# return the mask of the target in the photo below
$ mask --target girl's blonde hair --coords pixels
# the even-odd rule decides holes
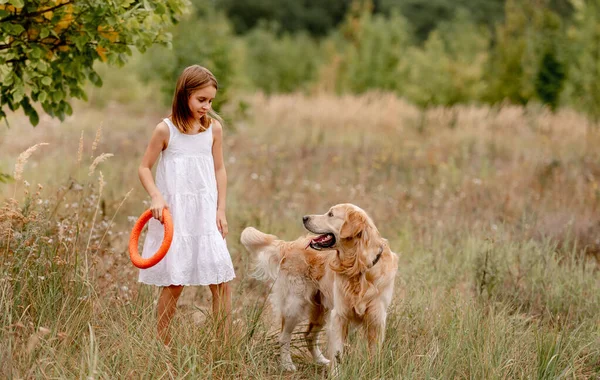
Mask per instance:
[[[207,86],[214,86],[218,91],[218,83],[216,78],[207,68],[197,65],[193,65],[184,69],[178,79],[172,104],[172,109],[171,118],[175,126],[183,133],[188,133],[194,129],[192,116],[188,104],[189,98],[193,92]],[[216,112],[211,109],[208,114],[201,117],[200,121],[201,127],[201,131],[205,131],[210,125],[213,118],[222,123],[222,119]]]

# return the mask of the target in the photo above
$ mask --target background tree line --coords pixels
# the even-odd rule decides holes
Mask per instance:
[[[86,98],[82,85],[88,80],[97,85],[102,83],[92,63],[125,64],[134,50],[149,51],[133,63],[141,79],[158,83],[168,103],[177,76],[185,65],[200,63],[212,69],[220,80],[222,89],[219,101],[225,103],[234,91],[262,91],[266,94],[299,91],[325,91],[359,93],[375,90],[391,91],[422,107],[462,103],[541,102],[554,109],[560,106],[572,106],[599,120],[600,113],[600,0],[328,0],[259,0],[250,2],[238,0],[114,0],[107,2],[72,0],[6,0],[0,7],[0,74],[2,81],[0,119],[9,111],[23,107],[35,125],[38,119],[35,103],[40,103],[48,114],[62,118],[71,112],[69,97]]]
[[[149,81],[157,76],[163,79],[166,98],[170,97],[174,80],[181,67],[192,62],[202,62],[216,71],[227,89],[259,90],[269,93],[319,90],[358,93],[374,90],[392,91],[420,106],[507,102],[525,104],[531,101],[541,102],[554,109],[560,106],[571,106],[583,111],[595,119],[600,118],[600,28],[600,0],[375,0],[295,1],[265,0],[249,2],[238,0],[194,0],[188,19],[174,28],[173,51],[154,47],[145,63],[144,74]]]

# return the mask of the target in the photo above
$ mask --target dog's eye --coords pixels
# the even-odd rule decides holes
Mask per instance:
[[[333,217],[333,213],[331,210],[328,214],[329,217]]]

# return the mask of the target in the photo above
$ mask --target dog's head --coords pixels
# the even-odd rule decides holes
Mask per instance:
[[[357,240],[363,240],[368,243],[369,237],[374,237],[378,232],[372,221],[365,211],[358,207],[352,204],[339,204],[330,208],[328,212],[322,215],[308,215],[303,217],[304,226],[309,232],[319,235],[311,240],[310,245],[313,249],[319,250],[328,249],[335,249],[341,246],[348,245],[356,245]]]

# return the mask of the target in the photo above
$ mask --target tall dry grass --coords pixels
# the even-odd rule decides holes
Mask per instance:
[[[185,289],[173,328],[174,346],[168,351],[155,339],[155,288],[136,284],[137,273],[128,261],[126,239],[134,218],[146,207],[146,196],[134,174],[152,129],[168,111],[108,102],[104,110],[78,105],[74,116],[61,125],[46,120],[23,136],[22,118],[14,115],[11,128],[0,136],[2,165],[13,165],[18,154],[41,140],[51,144],[30,156],[22,176],[31,183],[45,183],[38,193],[18,182],[1,188],[6,202],[0,217],[0,252],[4,252],[0,280],[0,342],[0,375],[10,377],[280,378],[277,362],[276,326],[267,301],[268,287],[247,277],[251,260],[237,241],[242,228],[252,225],[290,240],[304,233],[300,223],[303,214],[323,212],[333,203],[353,202],[367,210],[401,258],[394,302],[388,318],[387,337],[381,353],[369,359],[359,334],[352,335],[350,348],[341,368],[340,378],[592,378],[600,375],[600,347],[598,258],[600,154],[594,148],[600,141],[597,127],[569,109],[553,114],[542,108],[460,106],[422,111],[391,95],[372,93],[361,96],[301,95],[265,97],[256,95],[231,103],[221,114],[234,116],[225,132],[225,151],[229,180],[228,197],[229,245],[238,277],[234,282],[234,335],[228,345],[215,339],[206,289]],[[327,370],[311,364],[299,333],[294,341],[299,372],[288,378],[321,378],[330,376]],[[100,192],[99,169],[106,183]]]

